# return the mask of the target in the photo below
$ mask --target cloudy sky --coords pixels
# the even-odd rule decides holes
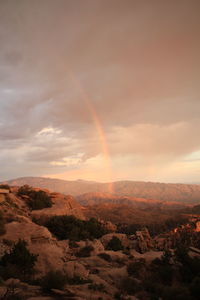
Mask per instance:
[[[200,0],[48,0],[0,0],[0,181],[23,176],[45,176],[71,180],[80,179],[105,181],[125,179],[167,182],[200,182],[200,20],[199,16]]]

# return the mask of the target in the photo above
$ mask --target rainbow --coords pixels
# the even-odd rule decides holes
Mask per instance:
[[[89,96],[87,91],[83,87],[78,79],[74,77],[72,73],[70,73],[70,77],[73,82],[80,92],[82,96],[82,98],[91,116],[97,132],[100,141],[101,147],[101,152],[103,153],[107,175],[109,179],[108,188],[108,192],[110,193],[114,193],[113,184],[113,178],[112,171],[111,158],[109,149],[105,132],[102,125],[100,118],[98,115],[97,111],[94,106]]]

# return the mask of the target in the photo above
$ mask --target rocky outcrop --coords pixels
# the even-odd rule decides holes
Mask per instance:
[[[20,239],[25,240],[31,253],[38,255],[37,257],[37,261],[35,265],[35,270],[39,277],[45,274],[51,270],[62,270],[66,254],[68,248],[63,247],[63,245],[60,245],[48,230],[47,228],[38,225],[29,221],[30,222],[13,222],[6,224],[6,233],[1,237],[1,241],[9,241],[10,247],[16,242]]]
[[[78,277],[84,279],[88,278],[89,272],[80,262],[76,261],[69,261],[64,264],[64,271],[67,276],[72,279],[76,277]]]
[[[81,219],[85,219],[81,205],[77,203],[75,199],[72,196],[68,195],[67,196],[57,193],[51,193],[50,195],[53,203],[52,207],[46,208],[40,210],[36,210],[32,211],[31,215],[38,218],[55,216],[64,215],[73,215],[78,218]]]

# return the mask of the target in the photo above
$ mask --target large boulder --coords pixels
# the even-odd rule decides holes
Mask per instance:
[[[31,215],[37,218],[41,218],[54,216],[65,215],[73,215],[78,218],[81,219],[85,219],[84,215],[83,214],[83,210],[80,204],[76,202],[76,201],[73,196],[67,195],[66,197],[66,195],[55,193],[50,194],[53,203],[52,207],[46,208],[40,210],[36,210],[32,211]]]
[[[22,223],[14,222],[6,224],[6,233],[2,236],[2,240],[4,240],[12,242],[16,242],[20,239],[27,241],[29,251],[34,254],[38,254],[37,259],[35,266],[35,269],[39,276],[43,275],[51,270],[62,270],[68,248],[66,243],[66,248],[64,242],[59,244],[56,239],[52,237],[51,233],[49,232],[47,228],[38,225],[34,223]]]
[[[27,241],[28,244],[38,241],[43,242],[47,242],[52,239],[53,239],[51,234],[48,230],[48,229],[42,226],[40,226],[30,221],[29,218],[26,222],[26,218],[24,218],[24,222],[16,222],[16,221],[9,223],[5,225],[6,231],[6,233],[0,238],[16,242],[20,239]]]
[[[87,278],[89,274],[89,270],[88,270],[80,263],[76,261],[69,261],[65,263],[63,269],[67,276],[67,277],[71,278],[78,277],[85,279]]]

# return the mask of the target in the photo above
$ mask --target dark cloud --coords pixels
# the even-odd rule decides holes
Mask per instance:
[[[0,176],[4,178],[31,174],[36,175],[60,172],[62,168],[70,169],[73,165],[63,166],[67,156],[75,166],[77,154],[82,153],[81,160],[83,164],[89,159],[102,153],[101,141],[91,110],[95,110],[107,138],[113,158],[118,155],[127,156],[138,155],[144,158],[148,156],[161,157],[166,162],[173,158],[180,159],[184,156],[198,150],[200,146],[198,141],[200,105],[199,71],[200,67],[200,26],[199,16],[200,2],[195,0],[189,1],[164,1],[102,0],[98,1],[62,0],[29,1],[25,0],[8,0],[0,2],[0,38],[1,42],[0,59],[0,157],[1,168]],[[38,134],[46,128],[51,131],[42,134]]]

